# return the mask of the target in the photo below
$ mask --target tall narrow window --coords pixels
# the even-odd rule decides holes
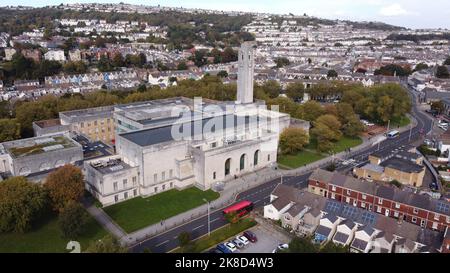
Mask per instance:
[[[231,158],[228,158],[225,162],[225,176],[230,174]]]
[[[254,160],[253,165],[256,166],[258,165],[259,154],[260,152],[258,149],[254,154]]]
[[[245,166],[245,154],[243,154],[242,156],[241,154],[240,161],[240,170],[244,170]]]

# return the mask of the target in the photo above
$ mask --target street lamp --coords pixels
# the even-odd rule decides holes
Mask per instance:
[[[203,201],[205,201],[208,205],[208,236],[210,236],[210,202],[204,198]]]

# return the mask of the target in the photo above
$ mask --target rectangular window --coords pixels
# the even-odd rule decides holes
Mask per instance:
[[[354,200],[353,202],[353,206],[355,206],[356,208],[357,204],[357,200]]]
[[[377,206],[377,212],[380,213],[382,212],[382,207],[381,206]]]
[[[416,223],[417,222],[417,218],[416,217],[412,217],[412,223]]]
[[[158,187],[155,187],[154,190],[155,193],[159,192],[158,191]]]
[[[350,203],[350,198],[348,197],[346,197],[346,203]]]
[[[117,182],[114,182],[113,185],[114,191],[117,191],[118,189],[118,187]]]
[[[173,186],[173,182],[170,182],[170,188],[174,187]]]
[[[332,185],[332,191],[336,191],[336,186],[334,185]]]
[[[396,203],[395,206],[395,208],[399,209],[400,207],[400,203]]]
[[[425,221],[423,218],[420,223],[421,228],[422,227],[425,227]]]
[[[268,161],[270,161],[270,155],[269,153],[267,157]]]
[[[367,196],[364,194],[362,194],[362,199],[365,200],[366,200]]]
[[[169,171],[169,177],[170,179],[173,178],[173,171],[171,168]]]
[[[154,182],[157,182],[157,174],[155,172],[154,177]]]
[[[335,193],[331,193],[331,198],[334,199],[335,199]]]
[[[418,214],[418,209],[416,208],[414,208],[413,211],[414,214]]]
[[[394,215],[393,213],[394,217],[398,218],[399,214],[399,212],[398,211],[394,211]]]
[[[215,181],[216,177],[216,172],[213,172],[213,178]]]
[[[166,184],[162,185],[162,190],[165,190],[166,186],[164,185]]]
[[[383,199],[381,198],[378,199],[378,204],[382,205],[383,203]]]
[[[215,148],[217,146],[217,142],[213,142],[212,144],[211,142],[211,148]]]
[[[123,188],[127,188],[127,179],[123,179]]]
[[[125,192],[124,195],[124,199],[128,199],[128,192]]]
[[[133,186],[136,186],[137,182],[137,177],[135,176],[131,178],[133,179],[132,180]]]
[[[137,189],[134,189],[133,193],[135,197],[136,195],[137,197]]]
[[[118,202],[119,200],[118,195],[115,195],[114,198],[115,202]]]
[[[351,195],[351,190],[347,189],[347,195]]]
[[[435,213],[434,216],[434,220],[439,221],[439,217],[440,219],[439,214]]]
[[[361,205],[362,208],[365,208],[366,207],[366,203],[364,202],[362,202]]]
[[[162,172],[162,177],[161,178],[163,182],[165,179],[165,171]]]

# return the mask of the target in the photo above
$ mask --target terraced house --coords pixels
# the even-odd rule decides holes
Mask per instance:
[[[335,200],[346,203],[352,206],[364,209],[418,225],[422,227],[434,230],[445,231],[450,225],[450,203],[446,200],[437,200],[425,195],[416,194],[410,191],[401,190],[393,186],[383,185],[358,179],[335,172],[331,172],[317,168],[309,177],[308,190],[313,193]]]

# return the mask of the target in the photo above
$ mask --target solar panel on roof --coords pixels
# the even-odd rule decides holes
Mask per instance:
[[[337,213],[340,209],[340,204],[339,204],[335,202],[328,202],[326,206],[326,209],[327,211]]]
[[[343,210],[342,215],[347,218],[354,218],[357,214],[358,213],[357,208],[349,206],[345,206]]]
[[[361,219],[364,224],[374,224],[375,222],[375,215],[373,213],[367,212],[363,212],[362,216],[361,214]]]
[[[437,210],[444,213],[449,213],[450,205],[446,203],[440,202],[438,202],[437,205]]]

